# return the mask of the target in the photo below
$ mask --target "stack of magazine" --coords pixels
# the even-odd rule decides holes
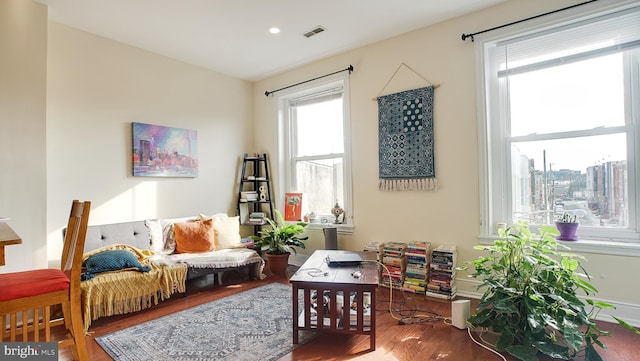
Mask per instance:
[[[381,286],[393,288],[397,289],[401,289],[404,282],[404,277],[406,265],[405,251],[407,246],[407,243],[397,242],[386,242],[383,246],[383,253],[382,262],[385,266],[382,273],[382,279],[380,283]]]
[[[405,254],[407,264],[406,266],[404,282],[402,289],[405,291],[421,294],[425,294],[428,282],[429,264],[428,257],[430,253],[430,243],[422,241],[411,241],[408,244]]]
[[[431,254],[429,281],[427,288],[426,295],[428,296],[446,299],[453,299],[456,295],[456,286],[455,282],[456,274],[456,263],[457,253],[455,245],[440,245],[433,250]]]
[[[261,225],[266,223],[264,219],[265,219],[265,213],[263,212],[253,212],[249,215],[249,219],[247,221],[248,224],[256,224]]]

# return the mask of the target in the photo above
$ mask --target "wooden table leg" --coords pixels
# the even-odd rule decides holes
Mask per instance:
[[[375,289],[370,292],[371,298],[371,303],[370,308],[371,306],[370,329],[370,347],[371,351],[375,351],[376,347],[376,293]]]
[[[293,285],[292,286],[292,301],[293,335],[293,344],[298,344],[298,330],[299,326],[298,319],[298,288],[296,284],[295,284]]]

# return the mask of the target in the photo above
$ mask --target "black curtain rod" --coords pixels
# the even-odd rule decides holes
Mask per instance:
[[[285,87],[276,90],[270,91],[265,91],[265,96],[269,97],[269,95],[279,91],[283,90],[302,84],[309,82],[329,76],[345,71],[349,71],[349,75],[353,72],[354,68],[352,65],[348,65],[350,66],[346,68],[329,74],[327,74],[311,79],[301,82]]]
[[[534,16],[524,19],[516,21],[506,24],[487,29],[477,32],[470,34],[465,34],[463,33],[461,37],[462,41],[464,41],[468,38],[471,38],[472,43],[474,40],[474,36],[480,34],[502,28],[506,27],[534,19],[552,14],[570,9],[587,4],[592,2],[599,1],[597,0],[591,0],[584,2],[580,3],[570,6],[552,11]]]

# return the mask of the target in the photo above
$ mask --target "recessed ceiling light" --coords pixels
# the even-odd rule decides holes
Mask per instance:
[[[278,34],[280,31],[281,30],[277,27],[271,27],[269,30],[270,33],[273,34]]]

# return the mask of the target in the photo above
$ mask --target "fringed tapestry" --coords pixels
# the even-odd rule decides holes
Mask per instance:
[[[379,189],[385,191],[418,190],[437,190],[437,181],[435,177],[434,156],[433,111],[434,86],[428,86],[423,88],[405,91],[378,97],[379,117]]]

